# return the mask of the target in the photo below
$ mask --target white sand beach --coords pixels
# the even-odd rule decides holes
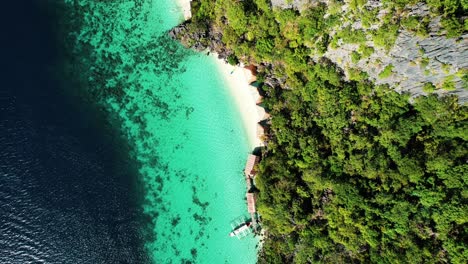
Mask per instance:
[[[258,123],[262,117],[260,114],[263,109],[258,109],[260,108],[256,103],[259,97],[257,89],[249,84],[249,81],[252,77],[250,71],[242,67],[229,65],[222,60],[217,58],[217,54],[212,54],[221,72],[236,103],[244,123],[248,135],[249,143],[252,149],[262,145],[262,141],[258,138],[257,131]]]
[[[191,6],[190,4],[191,0],[177,0],[177,4],[182,10],[183,16],[184,14],[184,19],[186,20],[190,19],[192,15],[191,12]]]
[[[258,106],[257,103],[260,99],[257,89],[249,84],[255,80],[255,76],[252,75],[250,71],[239,66],[233,66],[226,63],[222,60],[217,58],[217,54],[212,52],[212,56],[215,61],[231,92],[231,94],[235,100],[239,110],[248,134],[249,144],[252,149],[263,145],[262,141],[259,137],[259,133],[262,133],[263,129],[257,124],[265,115],[264,109]],[[181,8],[184,15],[184,19],[187,20],[191,18],[191,0],[178,0],[177,5]]]

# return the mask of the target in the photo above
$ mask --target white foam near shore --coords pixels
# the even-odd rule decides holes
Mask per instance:
[[[217,58],[217,54],[213,54],[215,60],[219,68],[221,73],[226,81],[231,94],[236,103],[242,118],[248,137],[250,145],[252,149],[263,145],[263,141],[259,138],[258,131],[259,133],[258,123],[263,117],[260,113],[257,103],[259,96],[257,89],[249,84],[252,79],[252,76],[250,70],[237,66],[230,65],[222,60]]]

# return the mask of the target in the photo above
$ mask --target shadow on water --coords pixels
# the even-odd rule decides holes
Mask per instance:
[[[73,59],[63,47],[67,28],[60,23],[63,17],[57,1],[32,0],[28,1],[8,1],[3,3],[0,22],[3,37],[0,44],[2,84],[0,88],[0,144],[2,148],[0,154],[0,263],[31,263],[43,261],[50,263],[144,263],[149,261],[143,247],[144,240],[141,227],[146,222],[139,206],[143,197],[135,163],[130,157],[128,144],[118,132],[119,124],[82,92],[81,83],[75,79],[77,72],[67,73],[70,68],[64,67]]]

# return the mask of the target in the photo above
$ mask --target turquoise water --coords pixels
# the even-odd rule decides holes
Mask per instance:
[[[165,32],[182,21],[182,13],[177,4],[169,0],[101,1],[82,0],[78,1],[65,1],[70,11],[74,26],[69,36],[75,41],[74,52],[82,55],[77,68],[86,81],[89,92],[121,121],[121,129],[132,145],[133,155],[139,163],[140,176],[143,180],[145,199],[143,206],[145,214],[151,218],[150,235],[145,247],[155,263],[255,263],[257,239],[251,236],[240,240],[228,236],[231,220],[247,213],[245,198],[246,185],[242,173],[243,166],[250,149],[240,114],[212,57],[187,50],[168,38]]]

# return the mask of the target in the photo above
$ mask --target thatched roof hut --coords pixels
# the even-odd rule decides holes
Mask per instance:
[[[247,193],[246,197],[247,199],[248,212],[251,213],[255,213],[256,211],[256,199],[254,193]]]
[[[255,170],[255,166],[258,164],[260,157],[252,154],[249,154],[245,167],[244,172],[247,177],[251,177],[255,176],[256,172]]]

